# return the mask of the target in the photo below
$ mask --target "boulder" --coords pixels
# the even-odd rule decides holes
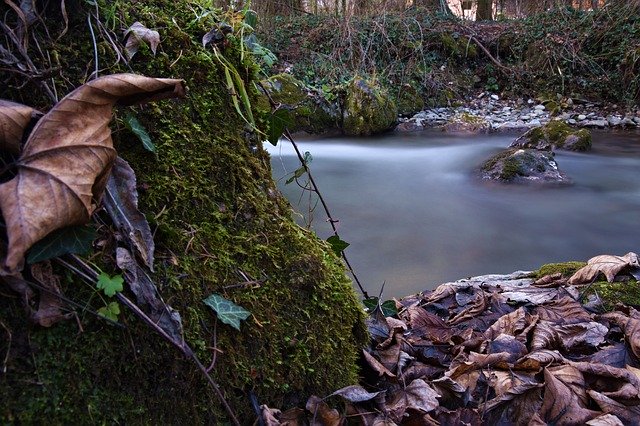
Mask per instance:
[[[488,180],[506,182],[562,183],[570,183],[570,179],[563,173],[559,170],[552,151],[543,151],[535,149],[516,149],[518,148],[504,151],[494,156],[485,162],[481,167],[481,179]]]
[[[567,123],[558,120],[554,120],[541,127],[536,127],[531,129],[515,140],[509,147],[519,148],[545,150],[560,149],[575,151],[587,151],[591,149],[591,135],[589,131],[585,129],[576,130],[570,127]]]
[[[292,124],[289,130],[293,132],[303,131],[312,134],[321,134],[338,133],[340,129],[340,110],[337,103],[328,101],[321,91],[309,87],[289,74],[281,73],[262,81],[261,85],[267,91],[274,102],[291,113]],[[257,107],[263,111],[271,111],[269,98],[262,92]]]
[[[355,77],[349,84],[346,91],[343,108],[343,131],[346,135],[355,136],[365,136],[384,132],[393,128],[396,124],[398,113],[398,109],[395,103],[377,81]]]

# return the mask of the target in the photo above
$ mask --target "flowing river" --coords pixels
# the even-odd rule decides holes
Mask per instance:
[[[508,146],[516,135],[490,135],[454,136],[432,131],[412,134],[393,134],[368,139],[338,138],[297,141],[300,149],[311,153],[313,160],[309,167],[334,217],[341,221],[337,224],[340,237],[351,244],[346,253],[360,280],[369,294],[376,295],[385,281],[384,297],[398,297],[432,288],[441,283],[475,275],[536,269],[544,263],[586,259],[601,254],[623,255],[630,251],[640,252],[640,174],[640,133],[594,133],[594,149],[588,153],[556,152],[558,166],[575,182],[570,186],[535,186],[498,184],[479,181],[474,173],[483,161]],[[283,192],[297,211],[304,213],[299,219],[304,224],[315,203],[296,183],[284,184],[299,164],[290,143],[282,140],[277,147],[265,144],[272,156],[273,174]],[[312,214],[312,228],[324,239],[332,234],[321,206],[317,205]]]

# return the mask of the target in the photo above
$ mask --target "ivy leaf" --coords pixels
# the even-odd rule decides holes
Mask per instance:
[[[258,17],[257,13],[255,11],[251,10],[247,10],[245,13],[244,18],[244,22],[252,28],[255,28],[257,23]]]
[[[228,324],[240,331],[240,320],[246,320],[251,314],[250,312],[217,294],[212,294],[203,301],[205,304],[215,311],[218,317],[223,323]]]
[[[102,272],[98,278],[97,284],[97,288],[103,290],[106,296],[112,297],[117,293],[123,291],[123,277],[119,274],[112,277],[106,273]]]
[[[268,140],[272,145],[276,146],[285,129],[285,128],[293,126],[293,121],[291,115],[289,111],[284,109],[278,109],[270,114],[267,120],[269,124],[269,130],[267,136]]]
[[[89,226],[73,226],[60,229],[52,232],[44,238],[33,245],[28,254],[27,259],[28,264],[32,264],[57,257],[66,254],[85,254],[90,251],[92,243],[97,235],[95,229]]]
[[[140,122],[134,115],[127,111],[125,118],[125,124],[128,129],[137,136],[142,143],[145,149],[151,152],[156,153],[156,148],[144,126]]]
[[[305,165],[304,165],[300,166],[299,168],[295,170],[293,176],[288,179],[285,183],[286,184],[290,184],[290,183],[304,175],[307,171],[305,167],[306,164],[307,165],[311,163],[313,159],[312,154],[311,156],[310,152],[306,151],[303,159]]]
[[[117,322],[120,311],[120,307],[118,302],[114,301],[103,307],[97,310],[98,314],[112,321]]]
[[[337,235],[333,235],[326,240],[331,246],[332,250],[339,256],[350,244],[344,241]]]
[[[387,300],[380,304],[382,312],[385,317],[390,317],[398,314],[395,302],[392,300]],[[364,300],[363,299],[363,303],[365,307],[369,312],[373,312],[378,305],[379,301],[379,297],[372,297]]]

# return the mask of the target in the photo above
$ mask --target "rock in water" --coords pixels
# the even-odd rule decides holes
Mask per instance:
[[[560,183],[565,184],[571,183],[571,180],[563,173],[559,170],[552,151],[543,151],[535,149],[509,149],[494,156],[485,162],[481,168],[481,176],[483,180],[488,180],[506,182]]]
[[[514,148],[520,148],[544,150],[561,149],[575,151],[587,151],[591,149],[591,135],[589,131],[585,129],[575,130],[562,121],[554,120],[541,127],[532,128],[514,141],[510,146]]]

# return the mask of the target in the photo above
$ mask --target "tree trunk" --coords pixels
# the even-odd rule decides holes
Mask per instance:
[[[493,0],[478,0],[477,5],[476,17],[476,21],[491,20],[493,19],[492,6],[493,8]]]

